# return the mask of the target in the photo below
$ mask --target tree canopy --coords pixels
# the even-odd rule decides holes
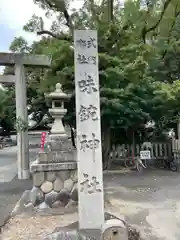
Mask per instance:
[[[180,2],[177,0],[126,0],[122,6],[117,0],[88,1],[84,1],[80,9],[72,9],[71,6],[72,1],[48,0],[33,0],[37,4],[46,11],[46,15],[49,20],[53,19],[51,29],[45,29],[44,18],[34,15],[24,27],[25,31],[36,33],[41,39],[30,44],[22,37],[15,38],[9,49],[14,52],[25,52],[29,54],[39,54],[52,55],[52,67],[48,70],[27,68],[28,90],[28,103],[31,107],[30,112],[36,112],[41,111],[43,116],[48,111],[48,104],[44,97],[44,92],[49,92],[53,90],[57,82],[61,82],[65,91],[72,93],[72,97],[67,106],[68,113],[65,119],[71,126],[75,126],[74,79],[73,34],[73,29],[98,29],[99,68],[101,108],[102,135],[104,150],[104,155],[107,155],[112,142],[132,141],[132,133],[136,135],[137,129],[144,129],[145,124],[150,120],[155,121],[156,125],[160,126],[159,122],[162,117],[166,119],[166,124],[163,125],[163,129],[171,127],[174,122],[172,119],[178,119],[179,114],[180,70],[179,38],[180,34]]]

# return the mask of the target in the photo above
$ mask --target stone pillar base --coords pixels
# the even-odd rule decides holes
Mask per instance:
[[[70,203],[74,202],[74,203],[78,201],[77,182],[77,163],[75,162],[50,163],[46,164],[41,164],[35,161],[31,166],[31,170],[33,179],[33,187],[30,194],[30,200],[32,204],[36,207],[43,208],[52,208],[67,207]]]

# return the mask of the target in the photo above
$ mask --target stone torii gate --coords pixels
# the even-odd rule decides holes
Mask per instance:
[[[26,83],[24,67],[28,66],[44,68],[50,67],[51,62],[51,58],[47,56],[41,55],[30,55],[18,53],[0,53],[0,66],[14,66],[14,71],[15,75],[4,75],[0,76],[0,83],[9,83],[15,82],[16,104],[16,121],[17,119],[16,125],[18,126],[17,131],[17,142],[18,150],[17,154],[18,174],[18,179],[29,179],[30,174],[29,171],[29,144],[27,124],[28,124],[27,104],[26,87]]]

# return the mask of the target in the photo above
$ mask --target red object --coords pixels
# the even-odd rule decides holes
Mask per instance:
[[[45,143],[46,137],[46,132],[42,132],[41,137],[41,149],[43,152]]]

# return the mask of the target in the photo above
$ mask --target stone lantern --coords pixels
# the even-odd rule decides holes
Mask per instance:
[[[72,145],[72,143],[67,134],[63,125],[62,120],[67,111],[64,107],[64,102],[68,100],[70,96],[64,93],[61,88],[61,84],[57,82],[56,86],[56,90],[48,95],[46,97],[52,100],[52,108],[48,110],[54,119],[48,141],[47,143],[48,147],[48,152],[40,152],[37,160],[32,163],[31,167],[31,171],[33,178],[33,188],[30,195],[31,197],[31,203],[36,207],[51,207],[49,208],[58,207],[67,207],[71,203],[77,202],[77,170],[76,153],[76,149]]]
[[[54,120],[54,122],[52,125],[51,131],[50,138],[51,139],[58,137],[64,138],[62,137],[67,137],[64,126],[63,127],[62,119],[68,110],[64,109],[64,102],[69,100],[70,98],[70,96],[64,93],[61,88],[61,84],[57,82],[56,86],[56,90],[48,95],[46,97],[52,100],[52,107],[53,108],[49,109],[49,113],[50,113]]]

